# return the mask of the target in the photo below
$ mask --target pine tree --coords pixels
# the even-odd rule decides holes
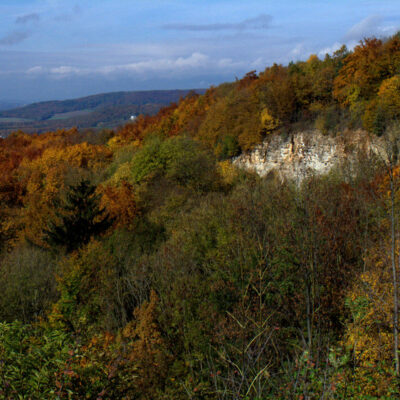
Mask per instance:
[[[70,186],[66,197],[66,201],[62,206],[60,212],[58,212],[60,219],[60,223],[49,223],[49,229],[44,231],[45,235],[45,241],[52,246],[64,246],[67,252],[71,252],[88,243],[92,237],[98,236],[107,230],[112,225],[112,220],[109,215],[104,213],[104,209],[100,209],[99,204],[100,196],[95,194],[96,187],[86,180],[82,180],[79,184]]]

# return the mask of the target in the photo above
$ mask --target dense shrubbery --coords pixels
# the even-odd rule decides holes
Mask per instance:
[[[393,285],[391,279],[391,208],[398,213],[399,169],[394,165],[398,139],[396,134],[397,40],[396,36],[387,41],[366,40],[350,54],[344,48],[322,61],[316,57],[285,67],[275,65],[257,76],[253,71],[239,81],[211,89],[203,96],[192,95],[152,117],[140,117],[136,122],[96,139],[78,130],[51,132],[36,137],[18,132],[0,142],[0,249],[0,398],[65,399],[69,398],[166,400],[171,399],[390,399],[396,393],[398,382],[393,363]],[[252,146],[274,132],[314,124],[327,135],[345,125],[369,124],[389,141],[388,127],[390,123],[392,162],[368,160],[357,169],[306,179],[301,186],[259,177],[236,169],[227,159]],[[378,72],[370,71],[365,56],[377,59]],[[359,68],[361,74],[351,75],[352,68]],[[396,261],[399,243],[394,242]]]

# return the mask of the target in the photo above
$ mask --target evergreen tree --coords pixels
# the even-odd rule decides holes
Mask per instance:
[[[65,246],[67,252],[71,252],[88,243],[92,237],[97,236],[106,231],[112,224],[112,220],[109,215],[104,213],[104,209],[100,209],[99,204],[100,196],[95,194],[96,187],[86,180],[82,180],[79,184],[70,186],[66,197],[66,201],[58,214],[61,222],[57,223],[50,222],[49,229],[44,231],[46,242],[52,246]]]

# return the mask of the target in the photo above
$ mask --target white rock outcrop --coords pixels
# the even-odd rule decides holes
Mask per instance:
[[[339,166],[345,162],[351,167],[362,157],[369,157],[374,154],[379,155],[383,154],[384,144],[381,139],[371,135],[364,131],[347,131],[333,137],[323,134],[318,130],[292,133],[285,136],[275,134],[268,137],[262,144],[257,146],[251,151],[235,158],[232,163],[239,167],[256,172],[261,176],[266,176],[272,172],[278,175],[281,179],[288,178],[299,183],[305,178],[313,174],[324,174],[330,171],[334,166]]]

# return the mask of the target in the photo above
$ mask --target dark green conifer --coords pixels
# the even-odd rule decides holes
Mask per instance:
[[[60,223],[49,223],[49,229],[44,231],[46,242],[52,246],[64,246],[67,252],[71,252],[88,243],[92,237],[95,237],[105,232],[112,224],[112,220],[99,205],[100,196],[95,194],[96,187],[86,180],[82,180],[79,184],[70,186],[67,194],[65,203],[63,204],[59,213]]]

